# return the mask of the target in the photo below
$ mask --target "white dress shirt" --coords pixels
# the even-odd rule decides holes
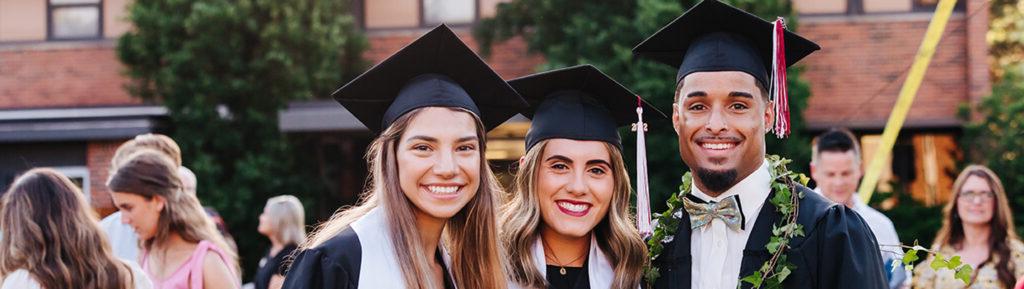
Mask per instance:
[[[712,289],[732,289],[737,288],[744,249],[758,215],[771,191],[770,186],[771,178],[767,160],[763,160],[761,166],[748,176],[717,197],[711,197],[703,192],[693,183],[691,187],[691,194],[702,200],[718,202],[733,195],[739,195],[742,212],[744,216],[744,230],[731,230],[721,219],[713,218],[709,224],[693,230],[691,234],[691,254],[693,258],[691,277],[691,288]]]
[[[139,259],[139,240],[137,234],[131,226],[123,223],[120,210],[104,218],[100,223],[101,229],[107,234],[108,240],[113,250],[114,255],[119,258],[129,261],[133,263],[137,263]]]

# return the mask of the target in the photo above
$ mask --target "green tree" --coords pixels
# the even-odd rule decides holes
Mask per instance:
[[[1024,189],[1024,153],[1021,149],[1024,145],[1024,78],[1017,71],[1007,70],[1003,78],[995,84],[991,95],[984,98],[977,106],[980,118],[965,125],[964,130],[964,136],[961,140],[961,147],[966,148],[968,161],[987,165],[999,175],[1009,198],[1012,211],[1017,212],[1024,210],[1024,197],[1020,194]],[[1024,220],[1024,214],[1015,214],[1015,224],[1021,224]],[[962,112],[963,119],[971,119],[965,105]],[[1020,225],[1017,231],[1022,233]]]
[[[631,48],[679,15],[698,1],[690,0],[618,0],[602,1],[600,5],[594,5],[593,1],[577,0],[516,0],[498,5],[495,18],[482,19],[474,29],[474,36],[481,44],[482,51],[486,54],[493,43],[522,35],[531,51],[544,55],[547,61],[539,70],[544,70],[582,64],[592,64],[619,81],[664,111],[669,115],[674,91],[675,69],[646,60],[636,61],[632,55]],[[677,139],[669,122],[651,124],[647,146],[653,211],[661,211],[668,195],[677,191],[685,167],[679,157]],[[789,74],[790,98],[794,132],[789,139],[780,141],[768,136],[768,152],[783,155],[794,160],[793,170],[805,171],[810,158],[809,139],[802,130],[804,123],[802,113],[809,96],[809,87],[799,80],[799,69],[790,69]],[[738,0],[728,2],[769,19],[779,15],[789,16],[791,29],[796,27],[788,0]],[[635,146],[626,145],[623,153],[631,164],[635,161]],[[632,132],[622,131],[623,137],[633,136]]]
[[[990,28],[987,35],[991,55],[995,62],[994,70],[997,77],[1002,75],[1005,69],[1021,69],[1024,62],[1024,2],[1017,0],[992,0],[990,4]]]
[[[263,252],[265,239],[256,233],[257,218],[267,197],[280,194],[314,195],[322,190],[315,173],[296,163],[289,142],[277,127],[277,113],[291,100],[324,97],[339,84],[363,70],[361,55],[367,44],[343,1],[207,0],[151,0],[133,2],[127,16],[135,28],[119,39],[117,51],[132,81],[128,88],[132,94],[147,101],[161,103],[169,109],[172,136],[181,146],[185,165],[194,170],[199,180],[198,194],[204,205],[217,208],[225,219],[237,241],[245,269],[252,271]]]

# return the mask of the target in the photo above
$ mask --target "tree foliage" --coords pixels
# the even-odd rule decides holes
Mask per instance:
[[[195,171],[199,181],[198,194],[204,205],[215,207],[225,219],[237,241],[244,265],[252,270],[262,254],[266,238],[256,234],[257,220],[267,197],[281,194],[314,195],[320,188],[315,173],[296,163],[287,139],[278,129],[277,114],[289,101],[314,97],[324,97],[339,84],[362,70],[361,54],[367,44],[343,1],[207,0],[149,0],[133,2],[126,16],[135,27],[119,39],[117,51],[131,81],[128,89],[133,95],[150,102],[160,103],[169,108],[171,135],[181,146],[185,165]]]
[[[1009,69],[1002,79],[994,85],[992,94],[982,99],[978,105],[976,113],[982,115],[975,120],[965,125],[961,146],[967,150],[968,161],[986,165],[998,174],[1005,188],[1013,212],[1021,212],[1024,208],[1024,197],[1017,192],[1024,191],[1024,155],[1021,149],[1024,145],[1024,77]],[[1024,220],[1024,214],[1015,214],[1015,224],[1021,224]],[[964,108],[962,118],[971,119],[970,112]]]
[[[1009,69],[1017,69],[1019,72],[1024,62],[1024,2],[1017,0],[991,0],[990,5],[990,26],[987,35],[991,55],[995,63],[993,67],[997,76],[1002,76],[1004,70]]]
[[[594,5],[593,1],[577,0],[516,0],[498,5],[495,18],[482,19],[474,29],[474,36],[481,43],[482,51],[486,54],[491,44],[521,35],[531,51],[544,55],[547,62],[537,69],[544,70],[582,64],[592,64],[633,90],[667,114],[671,113],[675,82],[675,69],[646,60],[637,60],[630,51],[634,46],[698,2],[693,0],[616,0],[602,1],[600,5]],[[647,147],[653,211],[662,211],[667,196],[675,191],[686,168],[679,157],[677,138],[669,121],[662,123],[653,123],[647,137]],[[806,105],[810,92],[807,84],[799,80],[799,69],[790,69],[789,74],[790,99],[794,132],[790,138],[779,141],[768,135],[768,153],[779,154],[794,160],[793,170],[805,172],[810,159],[809,138],[802,130],[804,123],[802,112]],[[778,15],[788,16],[790,30],[796,27],[788,0],[736,0],[727,2],[771,20]],[[623,153],[632,165],[635,154],[635,147],[628,145]],[[624,138],[629,139],[633,132],[621,131]]]

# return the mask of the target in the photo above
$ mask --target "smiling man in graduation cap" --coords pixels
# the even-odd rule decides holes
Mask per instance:
[[[799,184],[775,157],[766,157],[764,135],[770,132],[781,138],[789,133],[785,69],[820,47],[814,43],[784,29],[781,18],[772,23],[723,3],[709,0],[698,4],[634,48],[636,55],[678,68],[672,119],[678,138],[681,158],[692,171],[692,178],[684,177],[682,192],[670,200],[673,211],[659,216],[655,223],[652,250],[653,288],[683,288],[724,289],[762,287],[781,284],[781,288],[885,288],[885,279],[875,238],[861,217],[844,206],[833,203]],[[788,235],[785,229],[797,227],[801,228]],[[788,239],[788,246],[777,241]]]

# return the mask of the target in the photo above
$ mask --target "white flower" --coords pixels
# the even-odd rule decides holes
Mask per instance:
[[[672,216],[675,219],[681,219],[682,215],[682,210],[678,210],[674,212]]]
[[[671,236],[666,236],[661,242],[661,243],[666,244],[672,242],[674,240],[674,236],[669,235]]]

